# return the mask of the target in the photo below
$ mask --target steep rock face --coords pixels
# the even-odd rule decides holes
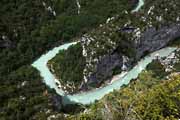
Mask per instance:
[[[102,82],[102,81],[107,79],[107,78],[112,76],[113,72],[114,67],[115,68],[117,68],[121,69],[123,63],[122,56],[116,53],[112,53],[114,54],[107,55],[101,58],[103,59],[99,60],[101,61],[97,63],[97,67],[95,72],[88,78],[88,84],[92,84],[91,83],[95,84],[99,83],[98,84]]]
[[[150,28],[145,31],[140,38],[139,42],[136,44],[137,52],[137,57],[138,59],[144,55],[146,53],[152,52],[164,47],[171,41],[179,37],[180,37],[180,24],[171,24],[173,25],[165,26],[157,30],[154,28]]]

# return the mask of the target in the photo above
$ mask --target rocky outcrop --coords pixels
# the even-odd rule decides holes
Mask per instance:
[[[154,28],[150,28],[145,31],[141,36],[139,41],[136,45],[137,53],[137,57],[138,59],[144,55],[145,53],[149,53],[157,50],[164,47],[171,41],[172,41],[177,38],[180,37],[180,24],[172,24],[172,25],[161,27],[163,28],[158,29]]]
[[[113,69],[118,67],[120,70],[123,64],[123,60],[122,56],[116,53],[112,53],[114,54],[107,55],[101,58],[100,62],[98,62],[96,70],[97,71],[93,73],[88,79],[88,84],[94,84],[98,85],[99,84],[104,80],[105,80],[109,77],[111,77],[113,73]]]

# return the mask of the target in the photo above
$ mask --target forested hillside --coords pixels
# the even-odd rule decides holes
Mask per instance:
[[[90,2],[85,0],[81,0],[81,11],[78,15],[78,8],[77,4],[75,0],[56,0],[52,1],[46,0],[32,0],[28,1],[22,0],[1,0],[0,3],[0,61],[0,106],[0,119],[7,120],[33,119],[35,115],[43,110],[48,111],[48,100],[47,96],[43,96],[43,92],[47,89],[41,79],[39,73],[33,68],[29,65],[42,54],[50,49],[63,43],[71,41],[76,40],[75,37],[80,36],[101,23],[104,23],[107,18],[108,17],[118,13],[121,9],[125,8],[129,3],[125,1],[116,2],[116,0],[111,1],[107,0],[100,1],[96,0]],[[115,5],[120,9],[114,9],[111,5]],[[130,9],[134,6],[131,3],[131,7],[127,7]],[[100,12],[95,12],[98,10]]]
[[[178,72],[180,72],[180,62],[175,62],[174,69],[170,72],[165,72],[164,65],[160,64],[159,61],[155,61],[144,71],[139,75],[138,79],[134,80],[128,85],[107,95],[102,99],[90,105],[70,105],[64,106],[61,102],[61,96],[57,95],[55,91],[46,86],[38,71],[30,65],[43,54],[56,46],[69,42],[81,40],[81,45],[71,47],[66,51],[62,51],[51,61],[55,66],[60,65],[56,68],[55,75],[60,78],[62,73],[64,75],[62,80],[65,85],[69,81],[73,83],[79,87],[83,75],[85,64],[88,60],[94,60],[94,56],[97,57],[111,53],[119,53],[120,50],[129,57],[134,57],[134,51],[135,46],[130,46],[132,41],[126,38],[135,37],[130,34],[125,34],[133,29],[135,34],[140,32],[134,26],[144,29],[144,25],[154,25],[157,29],[167,24],[165,29],[179,31],[173,28],[179,27],[179,21],[179,0],[158,0],[154,2],[147,0],[145,6],[137,13],[130,13],[137,4],[137,0],[28,0],[0,0],[0,89],[0,120],[36,120],[57,119],[84,120],[88,119],[97,120],[108,119],[112,120],[127,119],[167,119],[171,120],[180,118],[180,98],[179,94],[180,78]],[[154,4],[157,9],[153,9],[150,15],[146,14]],[[88,68],[90,73],[94,72],[94,66]],[[83,49],[87,51],[86,57],[82,55]],[[87,40],[92,37],[94,41],[90,43]],[[127,21],[127,26],[121,30],[121,28]],[[111,46],[115,43],[110,40],[116,41],[117,45]],[[143,46],[149,47],[144,44],[140,44],[141,48]],[[164,18],[161,22],[160,14]],[[128,23],[129,19],[135,22]],[[167,5],[171,8],[166,10]],[[142,16],[146,17],[147,23]],[[163,30],[159,32],[160,33],[165,33]],[[175,45],[179,44],[179,42],[172,44]],[[172,37],[174,35],[180,35],[172,33]],[[177,52],[178,57],[180,56]]]
[[[122,9],[127,7],[130,3],[124,1],[116,3],[115,0],[110,2],[106,0],[99,2],[96,0],[92,2],[82,1],[82,11],[79,15],[77,12],[77,6],[75,0],[67,1],[62,0],[52,1],[35,0],[29,1],[20,0],[18,1],[10,1],[2,0],[0,3],[1,8],[0,9],[1,16],[0,19],[0,30],[1,30],[0,34],[1,52],[0,57],[2,58],[0,62],[3,63],[0,67],[0,73],[2,78],[6,75],[15,70],[23,65],[26,65],[31,63],[39,56],[46,51],[53,47],[69,41],[73,38],[79,36],[102,23],[108,18],[106,17],[112,16]],[[97,8],[101,11],[97,12],[93,12],[91,8]],[[114,9],[110,7],[114,4],[120,9]],[[128,7],[129,9],[133,7]]]

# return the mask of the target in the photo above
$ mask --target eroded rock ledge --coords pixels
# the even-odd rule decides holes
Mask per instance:
[[[172,41],[177,38],[180,37],[180,24],[171,24],[173,25],[165,26],[161,27],[160,29],[152,28],[147,29],[142,35],[139,41],[136,45],[137,54],[137,58],[139,58],[143,56],[146,52],[152,52],[164,47],[171,41]]]

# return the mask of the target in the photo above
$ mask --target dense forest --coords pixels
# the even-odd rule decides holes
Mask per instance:
[[[80,86],[83,81],[83,72],[85,65],[85,58],[82,54],[82,47],[80,43],[76,43],[78,44],[71,46],[66,50],[61,51],[51,60],[48,63],[49,68],[51,71],[57,78],[60,82],[63,87],[66,87],[65,89],[63,88],[62,89],[72,92],[75,92]]]
[[[130,117],[139,119],[138,117],[145,119],[167,119],[180,118],[179,101],[179,84],[180,77],[176,74],[169,80],[161,82],[165,75],[161,65],[156,69],[163,73],[163,76],[159,77],[154,71],[152,67],[142,73],[136,81],[132,81],[130,85],[124,87],[122,90],[116,91],[106,96],[100,101],[88,106],[79,106],[85,109],[89,109],[90,113],[80,113],[74,116],[72,112],[79,112],[77,107],[69,106],[69,110],[71,111],[71,115],[64,114],[63,112],[68,112],[68,107],[64,105],[64,108],[58,108],[53,104],[57,102],[57,96],[54,91],[49,88],[43,82],[43,78],[40,77],[39,73],[35,68],[31,67],[31,63],[38,58],[38,57],[54,47],[70,41],[76,41],[79,37],[106,22],[107,18],[112,17],[125,9],[129,12],[135,6],[134,2],[123,0],[79,0],[81,6],[80,13],[78,13],[78,8],[76,0],[32,0],[28,1],[22,0],[1,0],[0,3],[0,69],[0,120],[44,120],[51,117],[55,119],[103,119],[104,117],[112,119],[127,117],[126,113],[133,104],[133,108],[129,111]],[[81,51],[81,47],[75,47],[69,54],[75,49],[78,49],[77,55]],[[65,58],[60,58],[65,60],[70,58],[65,53]],[[179,64],[177,63],[176,67],[176,72],[179,71]],[[74,61],[73,65],[77,64],[80,61]],[[72,76],[67,76],[70,78],[74,77],[73,73]],[[77,81],[81,76],[77,76]],[[137,101],[136,104],[132,101]],[[65,67],[66,63],[62,65]],[[149,108],[150,105],[154,107]],[[105,114],[109,112],[112,114]],[[113,109],[109,109],[110,106]]]
[[[1,21],[0,26],[1,34],[0,32],[1,40],[1,59],[1,63],[7,64],[5,66],[3,65],[0,67],[1,71],[1,75],[6,75],[15,70],[20,66],[32,63],[33,60],[46,51],[54,46],[56,46],[64,42],[68,42],[73,38],[81,35],[86,32],[90,29],[104,22],[107,18],[107,17],[111,16],[126,7],[129,3],[124,1],[117,3],[115,1],[110,1],[106,0],[99,2],[96,0],[92,2],[83,1],[82,10],[81,14],[77,14],[77,8],[75,0],[67,1],[62,0],[52,1],[41,1],[43,0],[35,1],[37,0],[27,1],[28,2],[22,0],[16,1],[8,1],[2,0],[0,3],[1,7],[0,11],[1,15],[0,20]],[[117,9],[111,8],[111,4],[120,5]],[[98,8],[100,11],[100,13],[92,11],[92,8]]]

